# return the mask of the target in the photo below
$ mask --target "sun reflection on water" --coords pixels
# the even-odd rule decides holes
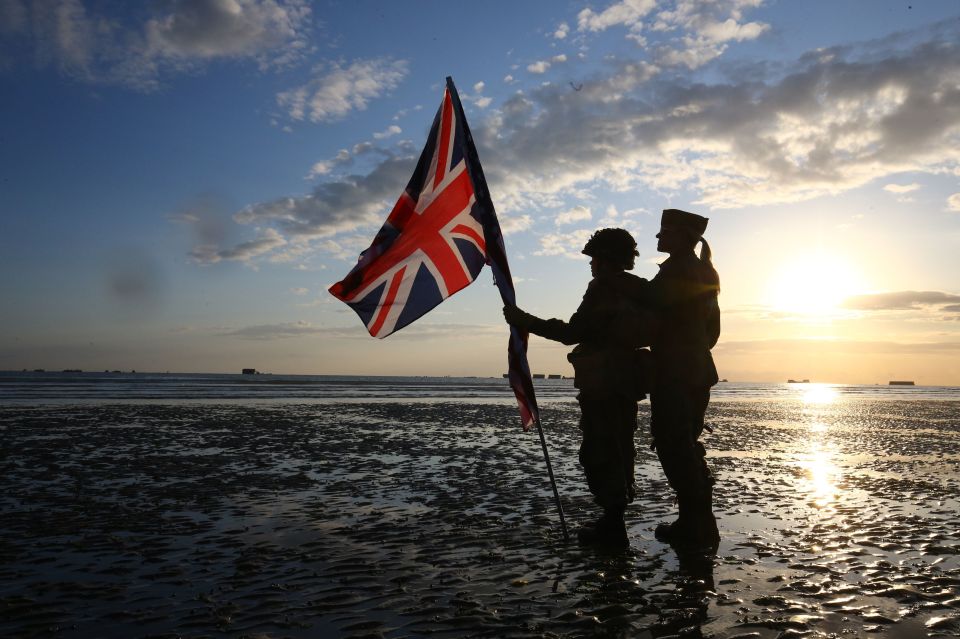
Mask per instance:
[[[804,404],[828,404],[834,402],[838,396],[837,390],[832,385],[824,384],[812,384],[803,392],[802,400]]]
[[[818,508],[823,508],[828,506],[836,500],[837,490],[837,481],[839,477],[839,469],[833,461],[834,457],[832,450],[823,446],[820,442],[813,442],[808,453],[800,462],[800,466],[807,471],[808,486],[807,490],[814,505]]]

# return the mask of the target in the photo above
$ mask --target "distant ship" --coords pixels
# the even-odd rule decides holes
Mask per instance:
[[[545,375],[543,374],[534,374],[532,375],[533,379],[545,379]]]
[[[259,372],[254,368],[243,368],[242,370],[242,374],[245,375],[252,375],[259,374]]]
[[[550,379],[562,379],[562,375],[560,374],[549,374],[547,378]]]
[[[889,381],[889,385],[914,386],[915,382],[911,380],[893,380]]]
[[[788,379],[787,382],[790,383],[809,383],[810,381],[809,379],[797,380],[792,379]]]

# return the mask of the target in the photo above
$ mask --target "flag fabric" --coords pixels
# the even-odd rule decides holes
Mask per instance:
[[[373,337],[383,338],[408,325],[477,278],[484,264],[490,264],[503,303],[515,304],[515,292],[507,261],[503,238],[470,131],[452,78],[448,77],[443,99],[412,177],[368,249],[361,253],[357,264],[343,280],[330,287],[329,292],[355,310]],[[538,421],[539,415],[527,358],[527,333],[511,327],[508,354],[509,382],[518,400],[525,430]]]

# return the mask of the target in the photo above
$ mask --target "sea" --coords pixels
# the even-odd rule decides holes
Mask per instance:
[[[254,374],[44,371],[0,371],[0,405],[57,405],[95,403],[315,403],[352,401],[365,402],[420,402],[466,400],[477,403],[511,403],[515,401],[505,378],[498,377],[359,376]],[[785,383],[722,381],[713,388],[711,401],[787,400],[816,401],[820,398],[843,399],[960,400],[960,387],[946,386],[837,384],[810,382]],[[577,392],[571,378],[559,379],[534,379],[534,388],[539,402],[573,401]]]

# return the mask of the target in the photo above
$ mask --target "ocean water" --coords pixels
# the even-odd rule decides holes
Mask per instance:
[[[0,372],[0,404],[15,405],[134,402],[163,403],[175,402],[254,403],[368,401],[429,401],[463,399],[484,403],[513,403],[513,395],[505,379],[489,377],[435,377],[238,374],[81,372],[8,372]],[[907,386],[800,383],[722,382],[713,388],[712,400],[799,400],[806,403],[847,398],[919,400],[960,400],[960,387],[938,386]],[[540,403],[573,400],[577,392],[571,379],[538,379],[533,383]]]

